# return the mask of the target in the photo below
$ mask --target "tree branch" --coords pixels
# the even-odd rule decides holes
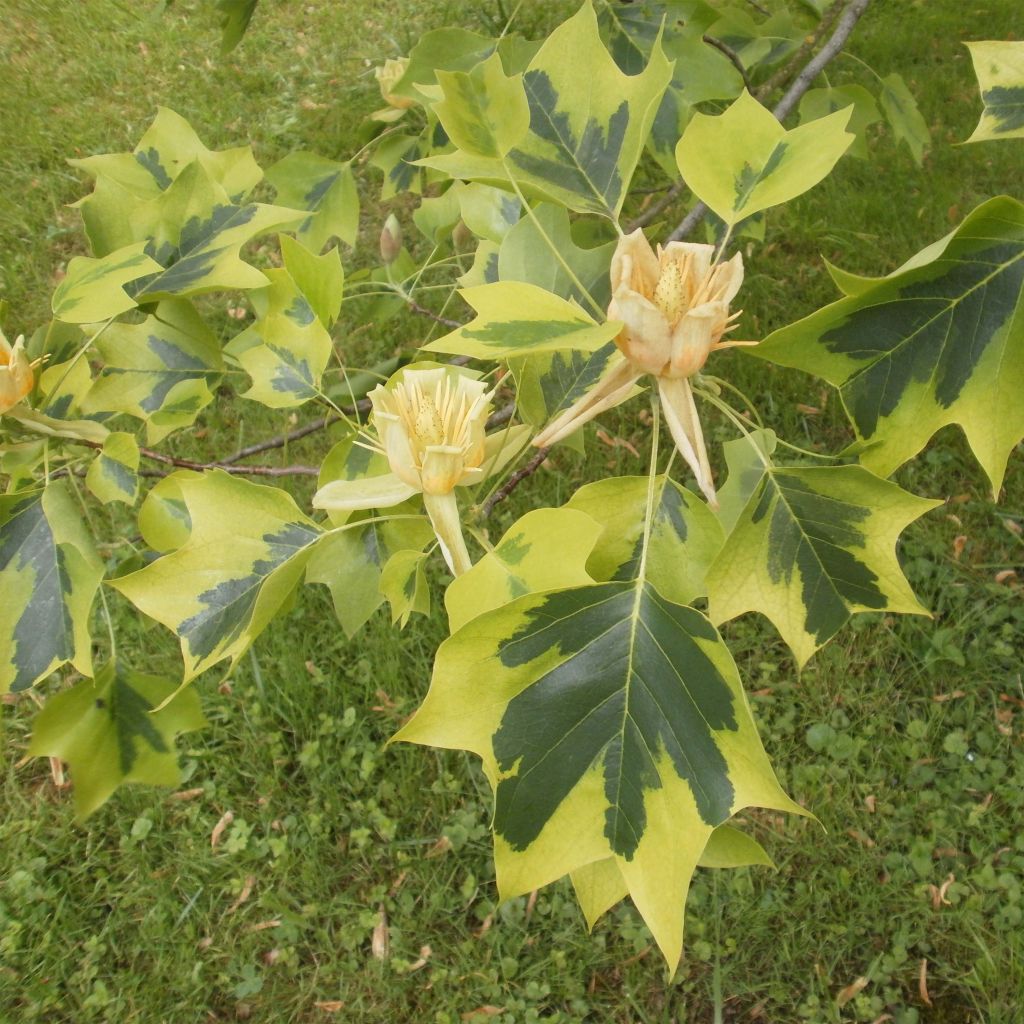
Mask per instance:
[[[760,85],[754,97],[763,102],[774,90],[789,81],[800,65],[813,51],[825,34],[830,31],[844,4],[844,0],[833,0],[832,4],[826,9],[814,30],[794,53],[787,62]]]
[[[842,49],[857,23],[872,0],[849,0],[847,5],[830,39],[800,73],[779,102],[770,112],[781,122],[789,114],[824,68]],[[703,202],[699,202],[668,237],[668,241],[678,241],[688,236],[707,214],[708,208]]]
[[[702,38],[704,43],[716,49],[727,57],[739,73],[747,90],[753,93],[753,86],[748,73],[737,52],[727,44],[710,35],[704,34]]]
[[[509,478],[482,506],[480,514],[482,518],[488,517],[495,506],[506,499],[516,488],[521,482],[536,472],[547,457],[550,451],[550,446],[539,449],[529,461],[513,474]]]
[[[685,184],[682,180],[678,180],[671,187],[665,195],[642,212],[626,226],[625,233],[630,233],[654,221],[663,211],[674,203],[685,188]]]
[[[421,305],[410,296],[404,296],[407,303],[412,311],[416,313],[427,317],[442,325],[455,329],[464,326],[463,322],[441,316]]]

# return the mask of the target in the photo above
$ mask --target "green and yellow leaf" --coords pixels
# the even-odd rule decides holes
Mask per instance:
[[[708,573],[709,617],[717,624],[754,609],[771,620],[793,652],[800,667],[858,611],[876,611],[928,615],[911,590],[896,557],[896,540],[904,528],[940,502],[919,498],[857,466],[805,468],[767,468]]]
[[[500,282],[462,289],[459,293],[478,313],[474,320],[425,346],[423,350],[467,355],[492,360],[565,349],[593,352],[612,340],[622,328],[618,321],[596,323],[580,306],[533,284],[511,281]]]
[[[477,752],[495,791],[494,828],[498,888],[502,899],[528,892],[589,864],[612,858],[672,970],[682,948],[684,902],[690,879],[713,831],[742,807],[752,805],[799,811],[780,789],[757,734],[732,658],[717,632],[700,612],[668,601],[644,578],[532,594],[473,619],[440,647],[427,700],[395,739]]]
[[[181,778],[174,742],[176,735],[203,728],[207,724],[201,710],[199,695],[193,690],[182,691],[165,703],[176,691],[176,684],[166,678],[141,674],[110,662],[96,676],[49,698],[35,721],[29,755],[58,757],[69,765],[74,788],[76,815],[80,822],[100,807],[120,785],[131,783],[166,786],[178,785]]]
[[[551,33],[531,61],[522,78],[529,105],[529,131],[506,157],[479,155],[461,149],[450,155],[430,156],[421,162],[457,178],[501,182],[513,180],[535,195],[577,211],[595,213],[616,220],[666,86],[671,78],[672,64],[657,44],[644,71],[632,76],[623,74],[601,41],[593,5],[587,0],[578,12]]]
[[[132,243],[146,240],[153,234],[160,207],[156,202],[190,164],[197,161],[232,202],[239,202],[253,189],[263,176],[248,146],[212,152],[204,145],[186,120],[168,108],[162,107],[132,153],[106,154],[68,161],[95,178],[94,191],[76,204],[81,210],[87,233],[95,255],[104,256]]]
[[[90,465],[86,475],[86,486],[104,504],[115,501],[122,502],[130,506],[134,505],[138,496],[139,484],[138,470],[140,458],[139,448],[134,435],[127,433],[111,433],[106,439],[102,448]]]
[[[463,152],[475,156],[501,159],[522,140],[529,127],[531,115],[521,75],[508,76],[504,72],[500,55],[496,52],[467,72],[437,70],[437,81],[443,91],[444,100],[433,104],[433,109],[452,143]]]
[[[404,628],[413,612],[428,616],[431,606],[430,593],[425,571],[426,552],[406,549],[397,551],[390,557],[380,572],[379,587],[382,594],[390,603],[392,615],[392,623]]]
[[[497,545],[467,572],[455,578],[445,591],[445,605],[448,613],[450,633],[455,633],[472,619],[530,593],[587,584],[595,581],[586,571],[587,559],[602,532],[601,525],[588,515],[567,507],[534,510],[521,517],[504,535]]]
[[[80,324],[104,321],[136,307],[137,301],[125,290],[124,286],[159,272],[163,269],[146,251],[146,242],[136,242],[99,259],[81,256],[75,257],[69,262],[66,275],[55,290],[52,299],[52,309],[55,317],[66,322]]]
[[[965,43],[970,51],[984,107],[978,126],[967,141],[971,142],[1024,137],[1024,41],[980,41]]]
[[[192,526],[185,544],[140,570],[110,583],[142,611],[180,636],[186,682],[223,659],[237,661],[291,595],[301,577],[314,545],[323,535],[319,527],[299,511],[292,498],[279,488],[252,484],[217,470],[203,475],[180,474],[175,477]]]
[[[351,164],[335,162],[308,152],[292,152],[272,166],[267,173],[267,180],[277,191],[276,197],[280,205],[308,213],[295,230],[299,240],[314,253],[319,253],[333,236],[350,246],[355,246],[359,225],[359,199]]]
[[[272,408],[288,408],[304,403],[320,394],[322,376],[332,353],[331,336],[286,268],[265,271],[269,286],[252,293],[252,299],[258,313],[256,321],[232,340],[224,349],[251,376],[251,387],[242,395]]]
[[[846,128],[851,111],[847,108],[787,131],[766,108],[745,91],[721,116],[694,114],[676,148],[677,164],[687,186],[729,226],[770,207],[785,203],[813,187],[826,177],[855,138]]]
[[[759,357],[816,374],[838,387],[860,441],[872,443],[859,456],[863,466],[885,476],[919,452],[937,430],[951,423],[960,424],[995,493],[999,492],[1010,452],[1024,435],[1024,299],[1024,204],[1004,196],[988,201],[974,210],[956,230],[887,277],[860,282],[854,293],[775,333],[750,352]]]
[[[212,390],[224,369],[220,342],[188,301],[166,300],[140,324],[113,323],[94,343],[104,365],[83,399],[83,409],[87,414],[122,413],[145,422],[149,444],[158,443],[172,431],[193,424],[198,413],[213,400]]]
[[[629,887],[615,859],[609,858],[583,866],[571,872],[572,884],[590,931],[604,913],[629,894]],[[709,868],[735,868],[751,866],[775,866],[758,842],[732,825],[724,824],[714,829],[698,862],[698,866]]]
[[[0,693],[28,688],[68,662],[85,675],[92,675],[90,612],[104,569],[77,507],[61,481],[55,481],[42,490],[0,495],[0,688]]]

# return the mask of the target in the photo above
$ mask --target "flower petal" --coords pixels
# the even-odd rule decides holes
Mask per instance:
[[[698,486],[707,498],[712,509],[718,509],[718,502],[699,419],[697,413],[689,380],[685,378],[659,378],[658,385],[667,424],[677,448],[694,473]]]
[[[644,374],[627,359],[621,359],[610,372],[589,391],[549,424],[532,442],[534,447],[549,447],[573,433],[600,413],[619,404],[628,398],[637,380]]]
[[[500,472],[516,458],[526,446],[530,438],[531,428],[526,425],[520,424],[510,426],[503,430],[497,431],[487,436],[485,444],[485,453],[481,465],[484,479]]]
[[[461,526],[461,521],[455,496],[450,492],[446,494],[424,494],[424,503],[445,560],[453,574],[458,576],[472,568],[472,563],[467,550]]]
[[[338,480],[327,484],[315,493],[312,503],[315,508],[343,511],[391,507],[418,493],[418,489],[410,486],[392,472],[376,476],[350,480]]]
[[[639,368],[645,372],[658,374],[669,361],[672,354],[672,330],[663,312],[646,297],[623,287],[615,292],[609,308],[609,316],[622,321],[626,326],[615,340],[622,353]]]
[[[465,467],[465,458],[461,447],[446,445],[428,446],[423,455],[421,473],[421,477],[424,494],[435,495],[449,494],[460,481]]]
[[[610,268],[610,278],[613,293],[623,288],[648,296],[652,295],[660,275],[659,261],[644,234],[641,227],[629,234],[620,237],[612,257]]]

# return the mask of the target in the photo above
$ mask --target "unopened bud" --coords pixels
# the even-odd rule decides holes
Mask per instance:
[[[402,249],[402,229],[396,216],[392,212],[386,220],[380,236],[380,254],[384,263],[390,265],[398,256]]]
[[[464,251],[469,247],[474,236],[472,232],[462,219],[461,219],[452,231],[452,241],[454,248],[458,251]]]

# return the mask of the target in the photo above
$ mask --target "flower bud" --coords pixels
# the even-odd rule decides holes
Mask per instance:
[[[408,58],[404,57],[396,59],[389,59],[381,66],[376,67],[374,72],[384,101],[391,107],[399,110],[406,109],[414,105],[414,101],[407,97],[395,95],[392,91],[404,75],[408,65]]]
[[[24,348],[24,337],[20,335],[12,348],[0,332],[0,414],[6,413],[25,398],[33,388],[35,381],[33,367]]]
[[[386,220],[380,236],[380,254],[384,264],[391,265],[401,252],[403,236],[401,225],[393,212]]]

